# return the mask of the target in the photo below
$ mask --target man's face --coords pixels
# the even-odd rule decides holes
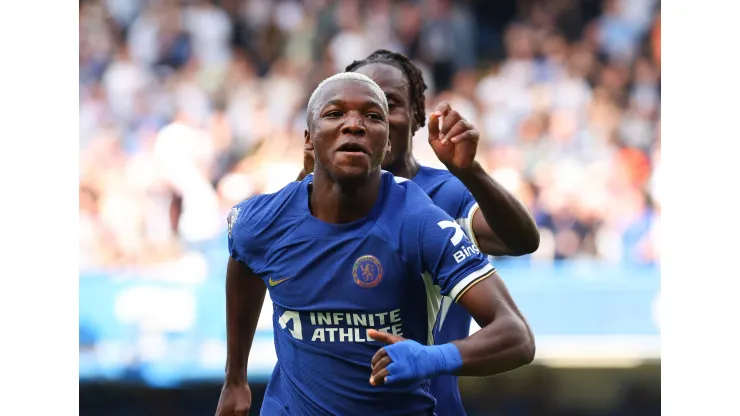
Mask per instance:
[[[353,181],[366,178],[373,172],[378,170],[390,146],[387,115],[384,111],[381,98],[368,82],[355,80],[336,80],[325,84],[320,92],[312,125],[306,133],[306,141],[309,150],[313,150],[317,169],[324,169],[336,182]]]
[[[377,83],[385,94],[388,102],[389,110],[388,120],[389,126],[389,134],[392,150],[388,154],[383,163],[384,168],[391,166],[397,162],[404,159],[411,149],[412,131],[412,117],[409,84],[403,72],[398,68],[392,65],[384,63],[371,63],[357,68],[354,72],[362,74],[367,76]]]

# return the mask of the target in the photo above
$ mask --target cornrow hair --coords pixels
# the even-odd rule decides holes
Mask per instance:
[[[366,59],[353,62],[345,68],[345,72],[352,72],[365,65],[375,63],[382,63],[394,66],[402,71],[409,82],[411,104],[414,122],[412,128],[412,134],[425,125],[426,118],[425,111],[425,99],[424,94],[427,87],[424,81],[421,71],[404,55],[383,49],[379,49],[369,55]]]

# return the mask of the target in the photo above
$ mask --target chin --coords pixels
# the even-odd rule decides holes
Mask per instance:
[[[343,187],[357,187],[361,186],[367,182],[374,172],[379,171],[379,168],[373,169],[369,166],[336,166],[332,176],[333,176],[336,182]]]

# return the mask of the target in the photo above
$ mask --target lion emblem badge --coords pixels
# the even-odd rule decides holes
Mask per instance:
[[[377,286],[383,278],[383,270],[380,261],[375,257],[371,255],[365,255],[358,258],[355,262],[352,271],[354,281],[360,286],[364,288],[371,288]]]

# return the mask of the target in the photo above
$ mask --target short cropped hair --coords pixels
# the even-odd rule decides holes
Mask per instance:
[[[351,72],[341,72],[323,80],[316,88],[310,97],[307,108],[307,123],[310,128],[312,121],[319,109],[317,107],[321,91],[326,84],[333,81],[360,81],[368,83],[370,87],[377,95],[381,102],[382,109],[387,117],[388,114],[388,104],[385,94],[379,86],[370,78],[362,74]]]

